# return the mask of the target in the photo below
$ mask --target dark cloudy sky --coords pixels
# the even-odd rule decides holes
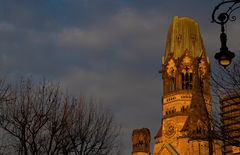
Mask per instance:
[[[61,82],[62,86],[70,93],[74,95],[80,95],[93,96],[101,100],[101,103],[110,108],[113,112],[117,122],[122,125],[123,133],[123,155],[130,154],[131,148],[131,133],[134,128],[149,127],[153,137],[160,126],[161,116],[161,108],[162,86],[161,75],[157,73],[161,65],[161,58],[164,52],[167,30],[173,16],[187,16],[193,18],[200,23],[201,32],[205,45],[206,49],[211,61],[215,61],[213,58],[214,52],[219,51],[220,43],[219,38],[220,28],[218,25],[211,23],[211,13],[214,7],[221,0],[203,0],[199,1],[195,0],[0,0],[0,74],[11,78],[15,78],[23,76],[31,76],[35,79],[45,78],[52,81]],[[226,26],[229,37],[228,44],[230,50],[234,50],[239,49],[240,41],[237,37],[240,31],[239,20]]]

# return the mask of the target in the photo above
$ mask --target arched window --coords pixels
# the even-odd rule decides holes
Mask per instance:
[[[181,74],[182,85],[182,89],[192,89],[192,87],[193,75],[191,71],[190,73],[189,67],[186,66]]]

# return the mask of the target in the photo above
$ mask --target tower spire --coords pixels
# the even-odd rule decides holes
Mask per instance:
[[[196,59],[195,62],[194,66],[195,70],[194,77],[194,86],[192,94],[192,98],[190,106],[189,115],[181,131],[186,133],[183,135],[193,139],[206,139],[209,137],[208,136],[209,116],[204,98],[203,93],[202,83],[199,76],[199,69],[198,71],[199,65],[199,59]]]

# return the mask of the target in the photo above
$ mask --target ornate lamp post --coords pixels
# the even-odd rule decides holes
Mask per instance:
[[[221,65],[226,68],[230,63],[231,65],[231,61],[235,56],[236,55],[232,52],[228,50],[227,45],[227,34],[226,36],[224,25],[229,21],[235,21],[237,17],[231,14],[237,9],[240,8],[240,0],[224,0],[215,7],[212,14],[212,22],[221,25],[221,32],[220,37],[221,45],[220,52],[216,53],[215,55],[215,59],[217,59],[220,65]],[[223,6],[228,6],[226,5],[230,6],[224,11],[220,10],[222,12],[218,13],[216,12],[219,11],[219,8]]]

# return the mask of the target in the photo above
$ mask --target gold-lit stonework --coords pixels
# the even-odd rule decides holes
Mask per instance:
[[[211,129],[210,122],[208,117],[211,112],[211,103],[209,79],[209,62],[205,52],[198,24],[192,19],[185,17],[180,18],[176,16],[174,17],[169,29],[167,39],[165,53],[162,59],[162,68],[161,70],[163,82],[162,111],[162,121],[159,129],[155,137],[155,141],[153,155],[209,155],[209,151],[213,155],[222,155],[219,143],[215,140],[209,138],[209,130]],[[133,131],[132,139],[133,149],[132,155],[150,155],[149,145],[150,141],[148,134],[150,135],[149,129],[143,128],[145,129],[137,129]]]
[[[170,138],[170,137],[174,136],[176,132],[175,125],[174,121],[170,121],[166,122],[166,123],[164,127],[164,132],[165,136]]]
[[[199,69],[200,77],[203,78],[205,77],[207,71],[207,67],[206,62],[202,61],[201,61],[199,65]]]
[[[204,49],[201,36],[200,35],[200,31],[198,27],[198,23],[193,20],[190,18],[184,17],[180,18],[176,16],[174,18],[173,16],[173,21],[170,26],[170,28],[168,32],[164,58],[166,59],[168,57],[169,53],[173,54],[174,59],[175,58],[180,58],[185,52],[187,50],[191,52],[192,57],[196,57],[200,56]]]
[[[132,155],[150,155],[150,140],[151,138],[149,129],[145,128],[141,128],[143,129],[135,129],[132,134]]]
[[[167,39],[165,54],[162,60],[162,70],[161,70],[163,81],[162,113],[162,121],[158,132],[155,137],[155,143],[153,153],[153,155],[209,155],[209,148],[208,133],[210,122],[209,124],[208,116],[211,111],[210,98],[209,73],[209,62],[205,52],[199,28],[198,23],[191,19],[186,17],[179,18],[178,16],[174,17],[169,29]],[[220,145],[213,139],[212,146],[213,155],[221,155]]]
[[[175,77],[176,71],[177,69],[175,63],[173,59],[171,59],[168,63],[167,68],[167,72],[169,77]]]

